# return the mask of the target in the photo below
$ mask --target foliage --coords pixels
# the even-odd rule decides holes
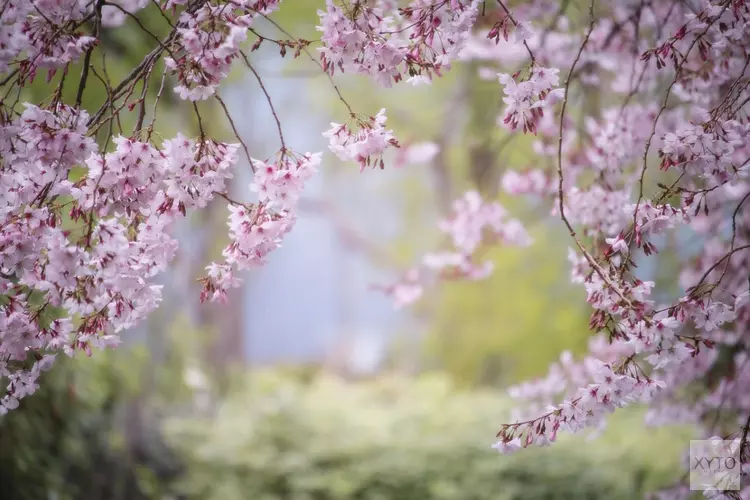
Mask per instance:
[[[153,421],[140,412],[137,399],[142,381],[138,375],[143,372],[147,359],[143,352],[134,351],[130,353],[103,353],[100,357],[72,362],[68,360],[59,361],[50,373],[48,382],[18,410],[0,418],[0,473],[1,497],[22,500],[72,500],[76,499],[99,500],[142,500],[161,497],[171,479],[180,473],[180,464],[175,455],[165,446]]]
[[[428,353],[460,381],[467,383],[490,383],[503,385],[538,375],[566,349],[576,352],[583,351],[589,334],[579,292],[561,277],[565,263],[549,250],[551,242],[559,241],[559,237],[542,226],[533,234],[534,244],[528,249],[501,248],[489,253],[496,270],[487,280],[477,283],[459,283],[446,285],[439,291],[438,304],[435,308],[433,332],[428,344]]]
[[[415,380],[395,376],[354,384],[324,374],[305,384],[279,372],[257,372],[237,381],[237,388],[213,415],[196,418],[174,418],[166,424],[166,436],[187,460],[187,474],[179,489],[189,498],[212,500],[313,500],[363,499],[414,500],[555,498],[576,500],[591,498],[630,499],[673,478],[679,462],[673,438],[686,433],[663,429],[646,439],[634,439],[630,432],[641,416],[632,413],[613,420],[614,432],[607,432],[598,443],[582,450],[579,439],[563,439],[558,447],[500,458],[486,444],[497,422],[507,415],[507,403],[491,391],[457,392],[444,376],[428,375]]]

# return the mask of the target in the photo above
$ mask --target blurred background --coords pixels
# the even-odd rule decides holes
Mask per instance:
[[[430,141],[440,147],[434,158],[364,172],[329,155],[302,200],[298,224],[265,268],[244,274],[244,287],[232,293],[229,304],[200,304],[198,279],[227,242],[227,204],[220,198],[206,210],[187,219],[179,230],[181,247],[171,272],[163,277],[165,301],[148,323],[125,333],[122,348],[72,360],[61,359],[43,379],[40,391],[0,421],[0,498],[65,500],[186,499],[318,500],[539,499],[637,498],[680,477],[680,457],[689,429],[645,430],[640,408],[619,413],[600,438],[564,437],[558,446],[502,457],[489,447],[512,407],[503,389],[513,383],[542,375],[564,348],[582,355],[590,337],[584,290],[570,284],[565,250],[569,242],[545,206],[503,196],[497,186],[504,171],[526,167],[535,161],[531,137],[508,137],[495,123],[502,107],[500,85],[481,77],[481,67],[502,68],[502,60],[459,64],[431,86],[380,88],[362,78],[336,77],[343,94],[357,111],[372,114],[387,106],[388,124],[405,147]],[[392,282],[424,253],[441,245],[437,221],[449,212],[452,199],[471,188],[498,200],[525,223],[536,241],[530,249],[497,248],[490,255],[497,269],[489,280],[473,283],[450,283],[430,291],[415,307],[400,311],[371,285]],[[265,44],[250,56],[278,110],[288,146],[299,152],[328,150],[321,132],[347,115],[328,80],[308,58],[280,59],[277,46]],[[266,99],[252,74],[239,65],[221,91],[239,132],[256,159],[273,155],[280,145]],[[105,32],[108,70],[116,81],[153,46],[153,38],[133,25]],[[319,0],[284,3],[273,19],[299,37],[315,40]],[[191,111],[166,91],[158,129],[166,138],[178,131],[195,136],[198,127]],[[232,132],[220,108],[210,101],[200,104],[209,135],[232,142]],[[253,200],[248,188],[252,172],[246,163],[238,167],[231,189],[236,199]],[[169,29],[152,5],[141,16],[146,27],[157,35]],[[84,104],[95,110],[105,95],[93,86]],[[48,89],[41,81],[27,90],[29,99],[43,99]],[[269,37],[285,38],[268,22],[256,28]],[[569,16],[580,15],[578,3],[570,1]]]

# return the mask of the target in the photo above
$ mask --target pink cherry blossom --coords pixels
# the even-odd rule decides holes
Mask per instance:
[[[367,167],[374,168],[378,166],[383,170],[384,164],[383,155],[387,148],[392,147],[396,148],[400,147],[391,130],[385,130],[385,124],[386,120],[385,109],[381,109],[375,117],[355,118],[353,126],[359,127],[355,133],[348,124],[331,123],[331,128],[322,135],[330,140],[329,149],[343,161],[356,161],[360,166],[360,172]]]
[[[452,216],[440,222],[440,229],[450,237],[453,247],[450,251],[430,253],[423,256],[421,266],[411,269],[398,283],[385,287],[378,287],[388,295],[392,295],[398,308],[421,298],[425,285],[434,279],[453,280],[483,280],[492,274],[494,267],[492,261],[480,261],[480,248],[495,244],[515,246],[529,246],[531,239],[520,221],[508,217],[504,208],[498,203],[485,202],[477,192],[469,192],[454,202]]]

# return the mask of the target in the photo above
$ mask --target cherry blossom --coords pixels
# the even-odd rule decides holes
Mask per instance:
[[[106,27],[115,27],[120,26],[126,22],[128,18],[147,6],[150,0],[115,0],[104,5],[101,10],[102,21],[102,25]]]
[[[440,149],[437,144],[430,142],[423,142],[419,143],[408,144],[398,150],[394,164],[397,169],[405,165],[412,165],[428,163],[439,153]]]
[[[373,288],[379,290],[386,295],[392,297],[395,309],[400,309],[417,301],[424,295],[424,285],[421,281],[420,270],[417,268],[412,268],[405,273],[398,281],[392,284],[384,286],[374,286]]]
[[[321,153],[298,155],[282,150],[274,162],[268,162],[253,160],[256,170],[255,176],[249,188],[258,194],[258,204],[229,204],[230,213],[228,222],[230,243],[223,251],[224,263],[213,263],[207,267],[208,276],[202,279],[204,289],[201,298],[215,300],[226,301],[228,289],[239,286],[239,280],[235,277],[234,269],[240,270],[262,266],[266,261],[266,256],[281,245],[282,239],[293,227],[296,221],[296,214],[295,210],[306,181],[316,172],[321,160]]]
[[[507,96],[502,99],[508,105],[502,123],[514,130],[519,127],[524,133],[529,132],[535,133],[538,122],[544,114],[544,107],[561,100],[564,95],[564,89],[556,88],[559,83],[558,70],[554,69],[538,67],[532,67],[528,78],[518,83],[513,76],[502,73],[498,75],[500,83],[504,86],[504,92]]]
[[[492,274],[494,267],[491,261],[480,262],[481,250],[495,244],[511,246],[528,246],[532,240],[519,220],[510,218],[504,208],[497,202],[485,202],[478,192],[466,192],[463,197],[454,201],[452,216],[440,222],[440,229],[449,236],[453,247],[450,251],[445,251],[425,254],[422,259],[421,266],[410,269],[400,280],[390,286],[376,287],[393,297],[396,308],[400,308],[421,298],[426,284],[436,279],[451,280],[483,280]]]
[[[536,97],[529,74],[541,64],[560,64],[565,72],[581,76],[566,83],[566,88],[611,85],[612,94],[628,94],[623,104],[593,116],[580,112],[585,129],[574,128],[567,116],[555,116],[559,128],[542,132],[537,152],[555,158],[555,171],[508,171],[501,182],[505,191],[515,195],[536,195],[549,200],[552,215],[563,219],[576,245],[571,252],[573,282],[583,285],[592,310],[590,325],[604,344],[590,346],[590,353],[578,362],[568,353],[541,379],[512,388],[511,396],[527,402],[514,417],[517,421],[502,426],[495,447],[502,452],[554,442],[560,429],[575,431],[600,427],[609,411],[633,403],[649,402],[648,422],[655,425],[684,420],[700,427],[709,436],[716,432],[717,412],[730,419],[722,429],[728,433],[747,432],[748,402],[735,383],[746,378],[745,351],[747,340],[747,315],[748,237],[744,225],[748,198],[746,130],[744,78],[748,49],[745,34],[749,13],[746,6],[729,2],[703,2],[701,9],[674,18],[660,5],[647,8],[636,25],[612,29],[639,7],[626,1],[615,8],[613,19],[593,19],[584,35],[570,33],[562,23],[542,35],[521,36],[526,45],[511,62],[490,49],[473,52],[472,58],[517,65],[524,52],[531,58],[529,73],[501,74],[508,106],[503,123],[524,132],[537,132],[547,118],[535,110]],[[643,261],[660,259],[666,250],[682,267],[679,295],[661,290],[640,269]],[[646,181],[658,153],[661,169],[676,175],[650,189]],[[519,17],[508,17],[490,32],[490,39],[508,38]],[[645,52],[633,29],[647,30],[662,23],[664,38],[652,36]],[[675,241],[681,234],[692,234],[704,244],[697,252],[684,252]],[[660,101],[631,101],[632,97],[660,90]],[[684,389],[689,385],[696,396],[686,399]],[[718,378],[707,385],[705,375],[712,372]],[[668,108],[669,97],[677,98],[675,107]],[[633,68],[617,76],[616,70]],[[548,133],[556,140],[544,142]]]
[[[413,0],[407,7],[397,8],[396,2],[383,0],[371,6],[364,2],[356,2],[340,6],[333,0],[326,0],[326,10],[318,12],[321,24],[318,28],[324,46],[319,49],[324,70],[332,74],[337,71],[370,75],[383,86],[389,87],[407,76],[412,84],[428,83],[434,75],[440,76],[442,71],[450,67],[451,61],[457,57],[469,37],[470,30],[479,12],[480,0],[447,0],[436,2],[429,0]]]
[[[359,128],[354,133],[348,124],[331,123],[331,128],[322,134],[330,140],[329,149],[343,161],[356,161],[360,166],[360,172],[369,167],[374,168],[378,166],[383,169],[385,165],[383,155],[387,148],[391,147],[400,148],[399,142],[394,138],[392,130],[385,130],[385,123],[387,119],[385,115],[385,109],[381,109],[376,116],[363,118],[353,117],[354,125]]]

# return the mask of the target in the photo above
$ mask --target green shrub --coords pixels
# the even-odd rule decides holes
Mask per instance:
[[[673,430],[645,431],[639,414],[624,414],[600,440],[584,444],[581,438],[567,438],[554,447],[501,456],[489,447],[495,432],[507,416],[508,403],[494,392],[458,392],[442,377],[430,376],[419,379],[386,378],[366,383],[349,383],[324,375],[305,385],[277,373],[266,372],[249,375],[212,417],[172,419],[166,426],[167,438],[187,462],[187,472],[179,488],[187,497],[208,500],[323,500],[356,499],[368,500],[593,499],[629,499],[643,497],[643,491],[667,484],[679,473],[678,451],[685,442],[684,434]]]
[[[35,394],[22,400],[19,408],[0,418],[0,499],[25,500],[142,500],[162,498],[170,479],[180,473],[179,462],[164,445],[154,425],[144,421],[137,412],[136,398],[138,386],[137,375],[145,360],[134,353],[114,355],[110,352],[101,352],[96,357],[76,359],[59,358],[51,371],[44,374],[44,382]]]

